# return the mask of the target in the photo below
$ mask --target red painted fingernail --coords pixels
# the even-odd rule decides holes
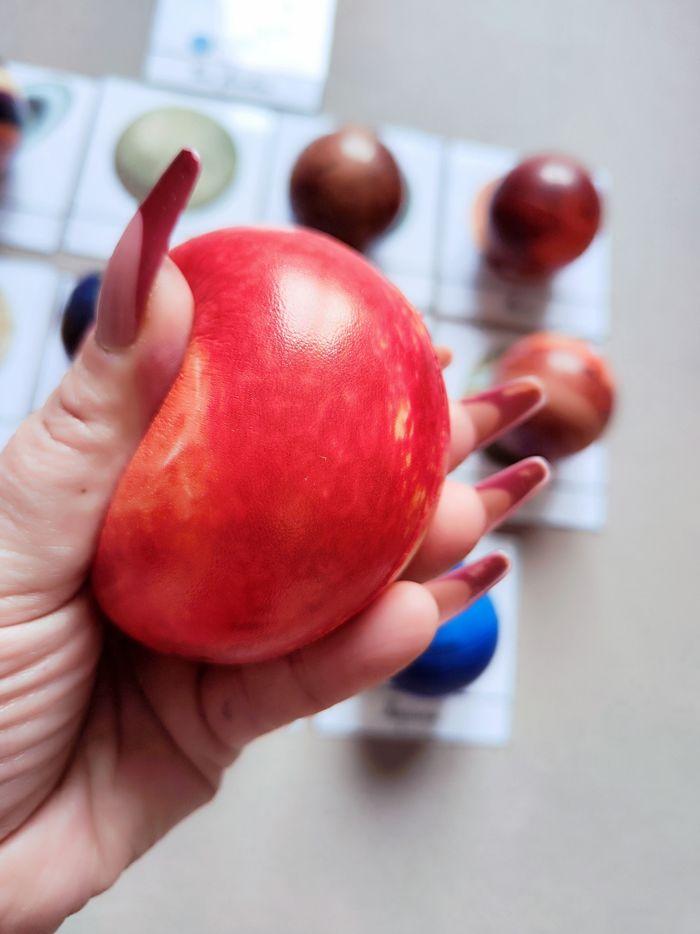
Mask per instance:
[[[457,569],[432,583],[431,589],[440,607],[440,621],[443,622],[464,610],[482,596],[504,577],[510,568],[510,561],[503,552],[497,551]]]
[[[547,461],[540,457],[530,457],[500,471],[477,484],[475,488],[480,495],[487,512],[487,531],[507,518],[538,491],[550,480],[551,470]]]
[[[545,394],[543,384],[536,377],[523,377],[514,379],[463,400],[463,404],[468,408],[477,432],[477,443],[479,447],[487,445],[504,432],[520,423],[537,411],[545,403]]]
[[[133,343],[137,335],[153,282],[168,250],[169,239],[195,185],[201,166],[199,157],[193,150],[183,149],[170,164],[144,200],[122,234],[106,269],[98,302],[96,339],[104,349],[112,351],[125,349]]]

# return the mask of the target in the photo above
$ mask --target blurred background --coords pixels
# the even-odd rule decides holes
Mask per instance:
[[[433,745],[422,748],[367,739],[327,739],[305,732],[280,732],[246,750],[214,803],[192,817],[63,928],[67,932],[220,932],[322,934],[457,932],[545,934],[696,933],[699,927],[697,881],[700,870],[700,706],[696,552],[700,507],[696,476],[700,442],[700,337],[698,291],[700,123],[698,119],[700,7],[695,0],[495,1],[487,4],[450,0],[339,0],[323,110],[342,118],[374,124],[389,122],[527,151],[562,150],[609,171],[613,183],[606,221],[612,234],[612,337],[608,349],[622,392],[611,444],[609,519],[601,534],[536,529],[521,534],[523,575],[513,736],[503,749]],[[0,56],[95,75],[140,76],[149,38],[154,4],[140,0],[4,0]]]

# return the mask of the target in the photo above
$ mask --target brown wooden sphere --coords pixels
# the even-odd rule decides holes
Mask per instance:
[[[374,132],[364,127],[348,125],[333,133],[317,138],[300,154],[294,166],[290,181],[290,201],[296,220],[301,224],[327,233],[361,251],[366,249],[373,240],[388,229],[398,216],[404,199],[404,188],[400,170],[392,154],[380,141]]]

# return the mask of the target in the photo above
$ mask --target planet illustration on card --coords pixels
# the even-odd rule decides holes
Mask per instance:
[[[216,45],[215,41],[210,36],[202,34],[197,34],[192,36],[189,46],[192,54],[197,57],[202,57],[208,55],[215,49]]]
[[[62,121],[70,109],[72,98],[71,91],[65,85],[57,83],[36,83],[24,87],[27,101],[26,118],[24,129],[23,145],[27,146],[35,144],[55,129]]]
[[[26,101],[7,71],[0,68],[0,176],[6,171],[21,141],[26,119]]]
[[[435,697],[445,696],[461,690],[474,682],[486,669],[494,656],[498,641],[498,618],[494,602],[487,594],[466,610],[450,619],[440,627],[428,648],[413,662],[394,677],[392,683],[394,687],[411,694]]]
[[[192,148],[198,152],[202,163],[202,171],[187,209],[198,208],[214,202],[225,192],[235,177],[237,165],[237,149],[229,133],[222,125],[208,115],[191,109],[179,107],[163,107],[142,114],[123,131],[117,143],[114,156],[116,173],[125,189],[138,201],[143,200],[167,166],[182,148]]]
[[[11,342],[13,327],[13,319],[8,302],[2,292],[0,292],[0,363],[3,361]]]

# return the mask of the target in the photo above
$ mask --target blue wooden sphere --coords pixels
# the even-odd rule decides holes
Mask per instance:
[[[95,320],[97,300],[102,277],[98,272],[83,277],[76,285],[69,298],[64,311],[61,327],[61,335],[65,351],[70,359],[74,356],[86,332]]]
[[[443,696],[460,690],[476,680],[488,666],[495,652],[498,639],[498,619],[492,599],[487,595],[478,600],[468,609],[449,620],[440,627],[429,647],[410,665],[397,674],[393,680],[394,686],[409,693],[427,696]]]

